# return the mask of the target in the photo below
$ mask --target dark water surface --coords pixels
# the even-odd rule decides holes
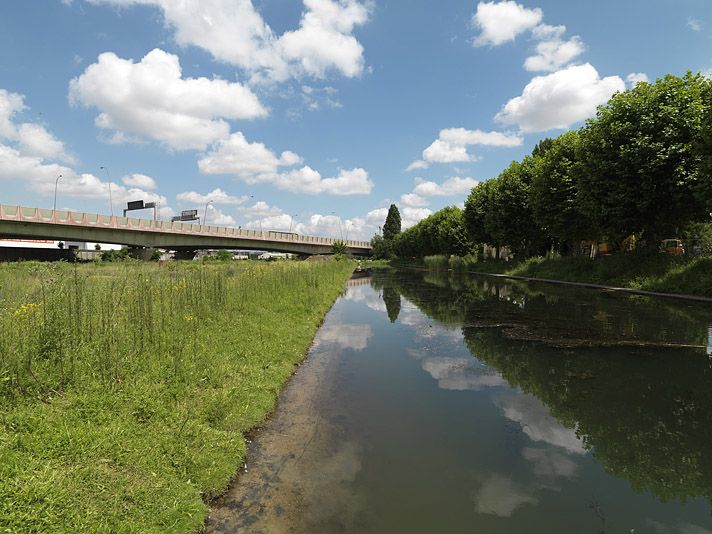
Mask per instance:
[[[712,533],[712,307],[693,303],[487,279],[413,272],[377,274],[353,281],[327,317],[308,359],[283,393],[278,410],[252,444],[247,464],[231,492],[213,508],[207,531],[284,532],[672,533],[691,534]]]

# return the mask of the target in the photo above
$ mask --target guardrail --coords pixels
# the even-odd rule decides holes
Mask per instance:
[[[251,230],[238,228],[144,219],[59,210],[18,206],[0,205],[0,220],[92,228],[127,230],[197,236],[253,239],[274,242],[284,242],[323,245],[331,245],[339,239],[315,236],[304,236],[288,232]],[[369,241],[345,240],[346,246],[351,248],[372,249]]]

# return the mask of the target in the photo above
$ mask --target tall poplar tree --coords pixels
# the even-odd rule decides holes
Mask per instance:
[[[401,217],[398,208],[395,204],[391,204],[383,228],[383,238],[387,240],[391,240],[397,236],[401,231]]]

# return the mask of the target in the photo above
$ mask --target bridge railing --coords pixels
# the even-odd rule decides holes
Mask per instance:
[[[293,233],[268,230],[262,231],[229,227],[204,225],[180,222],[171,222],[156,220],[133,218],[51,209],[4,205],[0,205],[0,220],[5,220],[56,225],[90,227],[147,232],[171,233],[187,235],[196,235],[235,238],[246,238],[256,240],[289,242],[330,246],[338,239],[318,236],[304,236]],[[370,249],[370,243],[366,241],[345,240],[346,247]]]

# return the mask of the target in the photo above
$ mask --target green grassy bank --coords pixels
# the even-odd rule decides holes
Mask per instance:
[[[207,509],[206,500],[223,492],[245,456],[245,433],[260,423],[275,406],[279,391],[309,347],[316,330],[353,269],[353,262],[206,264],[191,262],[159,265],[134,262],[110,265],[74,266],[66,264],[0,264],[0,531],[35,532],[195,532],[201,529]]]
[[[634,289],[712,297],[712,255],[674,257],[676,256],[656,253],[638,253],[604,256],[592,260],[586,257],[531,258],[521,262],[509,262],[489,260],[479,262],[473,257],[464,257],[429,256],[423,260],[428,269],[439,270],[451,269],[453,270],[501,274],[575,282],[592,283]]]

